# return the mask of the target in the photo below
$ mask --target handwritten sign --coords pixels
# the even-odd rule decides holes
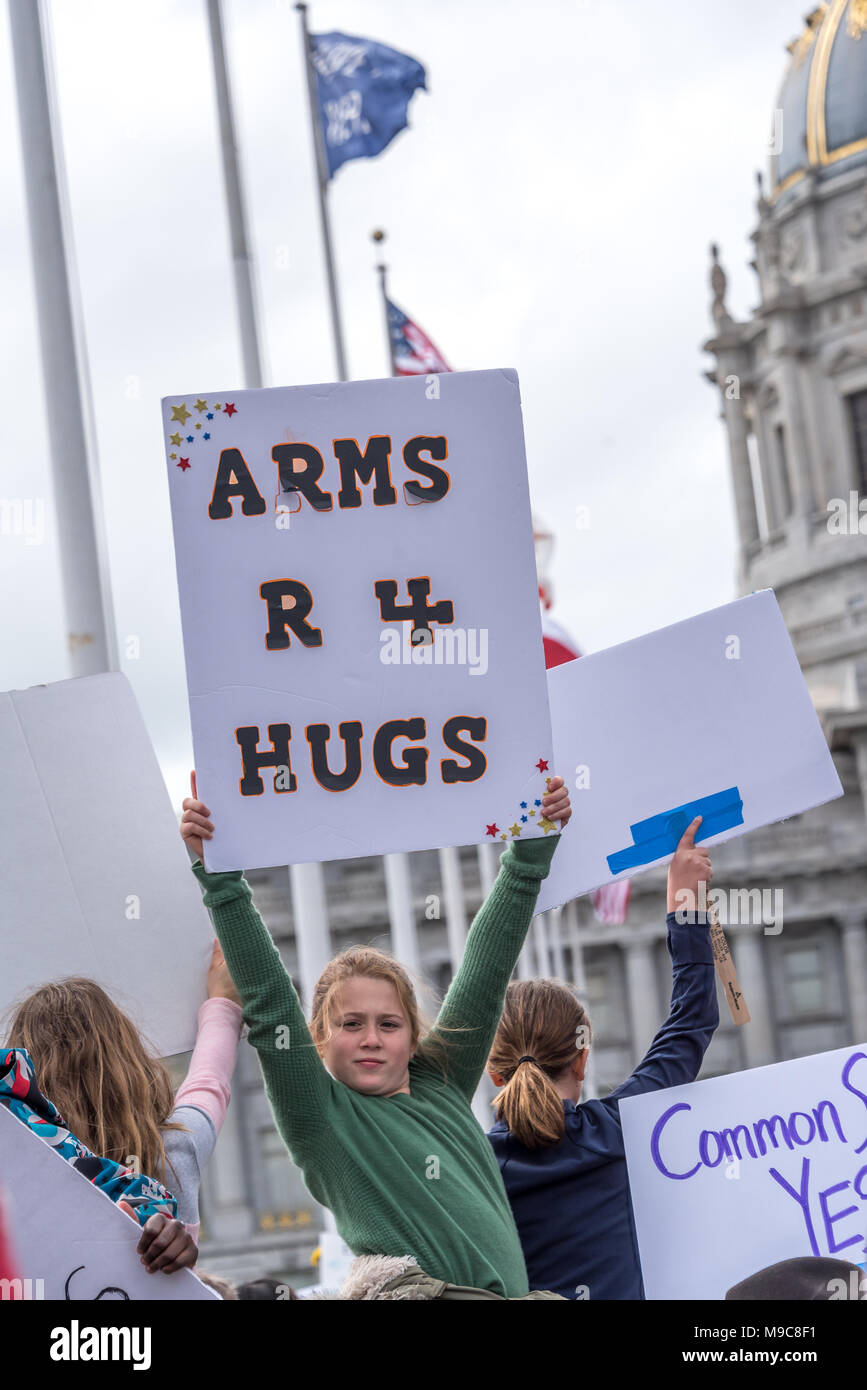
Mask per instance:
[[[216,834],[205,850],[210,869],[234,869],[527,837],[555,830],[540,822],[540,803],[553,765],[519,394],[515,372],[492,371],[423,378],[171,397],[162,405],[199,794],[213,812]]]
[[[620,1110],[646,1297],[650,1299],[721,1299],[729,1287],[769,1264],[798,1256],[835,1256],[863,1266],[867,1260],[867,1046],[852,1047],[620,1100]]]

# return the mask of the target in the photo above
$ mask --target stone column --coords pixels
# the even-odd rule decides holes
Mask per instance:
[[[867,1043],[867,921],[863,910],[855,910],[838,918],[847,986],[851,1026],[851,1042],[856,1043]]]
[[[727,353],[719,358],[717,378],[720,387],[724,419],[728,434],[735,507],[740,543],[742,549],[758,539],[758,523],[747,442],[747,427],[740,397],[731,394],[733,389],[739,389],[740,377],[737,360],[733,354]],[[736,382],[730,382],[727,389],[726,377],[737,378]]]
[[[244,1148],[242,1136],[244,1112],[244,1090],[237,1072],[232,1097],[213,1157],[203,1175],[202,1193],[209,1243],[230,1242],[250,1238],[254,1233],[255,1215],[249,1199]]]
[[[771,1005],[762,956],[760,929],[753,927],[735,933],[730,927],[727,935],[742,992],[752,1019],[742,1027],[746,1064],[748,1068],[767,1065],[778,1060],[771,1011]],[[723,1001],[721,1007],[728,1009],[727,1004]]]
[[[395,852],[383,855],[390,929],[390,941],[393,954],[404,965],[415,974],[419,974],[419,958],[417,934],[413,908],[408,854]]]
[[[632,1043],[634,1059],[636,1063],[646,1051],[655,1033],[663,1021],[651,939],[627,940],[625,947],[626,982],[632,1027]]]

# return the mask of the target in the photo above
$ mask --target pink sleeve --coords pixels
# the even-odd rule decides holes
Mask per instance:
[[[200,1006],[196,1042],[187,1076],[175,1095],[175,1108],[184,1105],[196,1106],[205,1112],[211,1120],[218,1135],[223,1123],[231,1094],[231,1080],[235,1067],[242,1023],[242,1008],[230,999],[216,997],[207,1000]]]

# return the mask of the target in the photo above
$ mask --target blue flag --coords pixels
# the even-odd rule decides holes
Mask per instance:
[[[426,70],[415,59],[376,42],[335,32],[310,36],[329,180],[341,165],[350,160],[378,155],[407,124],[407,108],[413,93],[419,88],[425,89]]]

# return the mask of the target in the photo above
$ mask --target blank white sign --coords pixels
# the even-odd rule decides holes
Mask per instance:
[[[94,979],[133,1020],[161,1057],[189,1050],[194,1046],[198,1005],[204,1000],[213,932],[179,834],[178,823],[132,689],[123,674],[112,673],[0,694],[0,757],[4,773],[0,787],[0,841],[3,857],[0,893],[0,1017],[38,986],[71,975]]]
[[[712,835],[703,823],[697,839],[711,845],[799,813],[842,795],[842,788],[773,591],[766,590],[625,643],[554,668],[547,673],[557,771],[570,784],[573,815],[539,897],[538,911],[557,906],[616,879],[630,876],[671,857],[677,838],[662,852],[641,854],[632,829],[657,818],[663,827],[671,811],[720,794],[738,792],[742,822]],[[613,871],[608,859],[633,847],[641,863]]]

